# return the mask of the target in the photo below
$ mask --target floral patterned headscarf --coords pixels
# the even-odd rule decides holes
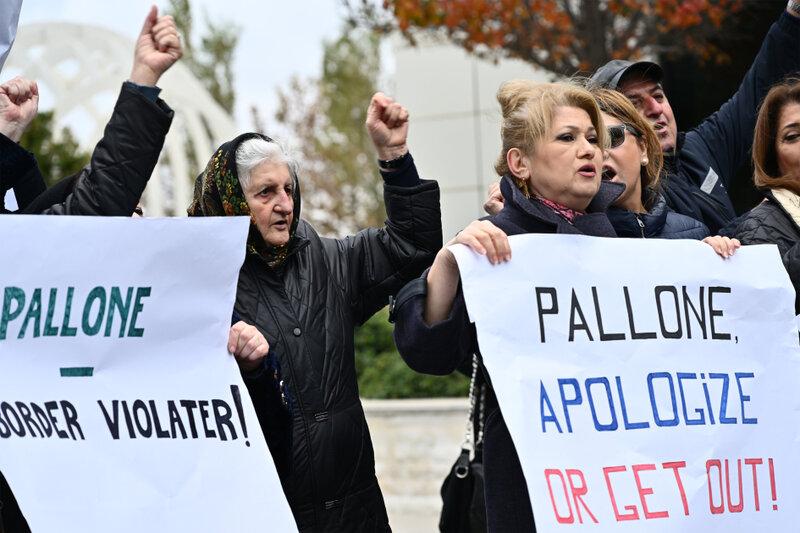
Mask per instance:
[[[270,142],[274,142],[271,138],[257,133],[245,133],[219,147],[209,161],[204,171],[198,177],[195,182],[193,202],[188,210],[188,216],[250,216],[250,224],[247,245],[248,252],[259,256],[274,266],[283,262],[291,248],[300,216],[301,197],[296,173],[290,168],[290,172],[293,183],[292,191],[293,201],[293,217],[289,231],[289,240],[284,245],[274,246],[265,243],[252,215],[239,182],[235,158],[236,150],[242,142],[252,138],[260,138]]]

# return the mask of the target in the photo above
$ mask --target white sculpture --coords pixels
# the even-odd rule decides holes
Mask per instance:
[[[90,151],[102,135],[103,129],[109,118],[121,84],[127,78],[132,65],[134,42],[128,38],[105,28],[68,23],[40,23],[20,26],[14,46],[3,71],[3,79],[21,75],[37,82],[40,89],[40,109],[53,109],[56,131],[68,125],[84,150]],[[161,78],[162,97],[176,112],[159,161],[141,200],[147,216],[184,216],[192,197],[193,180],[203,169],[211,152],[223,142],[236,136],[236,128],[233,118],[221,108],[185,65],[179,62]],[[194,160],[190,160],[187,148],[192,145]]]

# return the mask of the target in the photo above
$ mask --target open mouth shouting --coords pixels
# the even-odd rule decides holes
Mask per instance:
[[[602,176],[602,180],[607,181],[611,181],[615,178],[617,174],[616,170],[609,166],[603,166]]]
[[[666,122],[662,121],[658,121],[651,124],[654,130],[659,137],[662,137],[668,134],[667,126]]]
[[[594,165],[588,164],[579,168],[578,173],[583,176],[591,178],[595,177],[596,173],[596,169]]]

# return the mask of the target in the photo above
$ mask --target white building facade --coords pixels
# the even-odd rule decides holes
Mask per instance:
[[[544,82],[553,81],[553,75],[520,60],[501,60],[496,63],[469,55],[466,51],[447,42],[420,38],[419,46],[411,46],[395,35],[394,50],[396,64],[395,99],[410,110],[409,146],[422,178],[439,180],[443,221],[443,236],[445,243],[473,220],[485,214],[482,209],[489,185],[499,179],[493,168],[501,149],[500,133],[501,113],[495,95],[502,81],[521,78]]]

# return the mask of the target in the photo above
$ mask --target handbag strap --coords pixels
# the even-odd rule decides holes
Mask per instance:
[[[472,374],[469,389],[469,413],[465,431],[464,440],[462,444],[462,449],[467,449],[472,451],[473,456],[481,450],[483,442],[484,414],[486,389],[485,384],[479,380],[479,363],[477,354],[473,352],[472,361]]]
[[[476,386],[478,391],[476,394],[476,413],[473,417],[473,421],[476,422],[473,426],[473,431],[475,432],[474,449],[476,452],[482,450],[484,431],[487,384],[486,382],[480,373],[476,379]]]

